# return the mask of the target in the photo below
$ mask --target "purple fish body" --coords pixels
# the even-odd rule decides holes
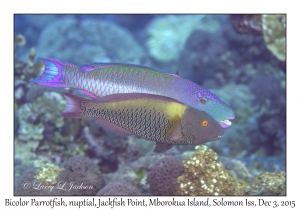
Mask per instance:
[[[101,97],[112,94],[123,93],[142,93],[159,95],[172,98],[197,109],[208,113],[224,128],[231,126],[229,119],[234,119],[235,115],[233,110],[225,103],[214,94],[205,88],[196,84],[189,80],[182,78],[177,75],[165,72],[155,69],[143,66],[117,63],[98,63],[79,66],[49,58],[42,58],[45,65],[45,69],[42,75],[38,78],[30,81],[46,86],[59,87],[69,87],[78,89],[80,93],[96,100]]]

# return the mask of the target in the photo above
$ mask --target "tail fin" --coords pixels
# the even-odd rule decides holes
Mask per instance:
[[[80,97],[67,93],[63,93],[64,96],[66,100],[66,106],[64,110],[61,115],[64,117],[69,118],[84,118],[81,115],[80,104],[81,106],[81,101],[86,100],[86,99]]]
[[[30,82],[34,82],[40,85],[46,86],[57,87],[68,87],[63,81],[62,74],[62,70],[64,66],[69,64],[55,59],[49,58],[41,58],[45,66],[45,69],[43,73],[39,78],[30,80]]]

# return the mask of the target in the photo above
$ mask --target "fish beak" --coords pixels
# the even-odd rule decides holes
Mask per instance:
[[[232,123],[228,120],[220,120],[219,122],[222,128],[229,128],[227,127],[231,126]]]
[[[216,136],[209,141],[212,141],[219,140],[222,136]]]

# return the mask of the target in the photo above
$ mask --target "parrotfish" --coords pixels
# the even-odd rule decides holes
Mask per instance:
[[[164,71],[144,66],[118,63],[96,63],[79,66],[50,58],[41,58],[45,65],[45,69],[40,77],[31,81],[41,85],[55,87],[63,87],[76,88],[82,94],[96,100],[103,96],[120,93],[142,93],[159,95],[169,97],[202,111],[206,112],[214,118],[224,129],[231,125],[230,119],[235,119],[234,111],[214,94],[205,88],[175,74],[163,72]]]
[[[114,94],[102,97],[96,101],[84,98],[67,93],[63,93],[66,99],[67,103],[62,116],[69,118],[92,118],[97,120],[105,127],[120,134],[133,135],[152,141],[156,141],[156,146],[153,152],[163,152],[169,150],[173,145],[184,144],[190,144],[195,145],[219,139],[224,133],[223,129],[218,122],[205,112],[201,111],[170,98],[163,96],[139,93],[130,93]]]

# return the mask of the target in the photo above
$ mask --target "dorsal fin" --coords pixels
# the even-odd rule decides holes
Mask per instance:
[[[111,67],[118,66],[140,68],[148,69],[151,70],[163,73],[177,77],[179,77],[178,73],[174,74],[157,68],[145,66],[143,65],[130,64],[122,63],[92,63],[88,64],[82,65],[81,64],[80,69],[83,72],[87,72],[99,69]]]
[[[116,66],[116,64],[108,63],[92,63],[90,64],[82,65],[80,66],[80,70],[83,72],[87,72],[92,71],[97,69],[106,68],[112,66]]]
[[[146,99],[158,100],[168,102],[174,102],[185,105],[184,104],[174,99],[164,96],[156,95],[152,94],[140,93],[117,93],[119,94],[114,94],[105,96],[98,99],[99,102],[115,102],[127,100]]]

